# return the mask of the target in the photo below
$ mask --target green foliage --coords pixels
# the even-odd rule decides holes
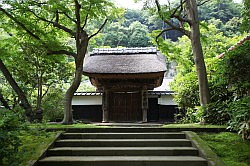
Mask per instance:
[[[15,160],[15,156],[18,151],[19,146],[21,145],[20,140],[19,136],[18,138],[19,131],[23,128],[21,120],[20,114],[10,111],[11,110],[0,109],[0,165],[6,162],[14,162]]]
[[[113,47],[117,47],[121,46],[126,47],[145,47],[150,46],[148,34],[149,33],[148,28],[146,25],[138,21],[134,21],[136,22],[132,22],[129,26],[125,26],[120,22],[114,22],[107,26],[103,31],[101,38],[95,40],[97,41],[96,46],[99,47],[108,46]]]
[[[206,107],[207,112],[206,113],[204,117],[207,123],[212,124],[220,124],[222,125],[227,124],[230,118],[229,114],[227,110],[229,101],[221,101],[219,100],[208,104]]]
[[[186,124],[167,124],[162,126],[165,128],[226,128],[226,126],[222,125],[217,125],[205,124],[193,123],[190,123]]]
[[[248,0],[243,0],[244,7],[243,10],[242,15],[243,19],[241,27],[241,30],[244,31],[249,32],[250,30],[249,31],[250,23],[250,1]]]
[[[98,44],[100,45],[98,46],[110,46],[110,47],[125,46],[123,47],[127,46],[128,42],[128,28],[125,27],[120,24],[122,23],[117,22],[113,22],[115,23],[112,23],[105,28],[102,35],[102,42]]]
[[[229,106],[228,110],[230,117],[229,126],[228,128],[232,130],[238,131],[238,132],[242,137],[243,140],[248,139],[250,139],[250,127],[249,129],[250,121],[250,96],[246,97],[245,97],[238,100],[230,103]]]
[[[201,20],[205,20],[207,21],[213,18],[221,20],[224,24],[235,16],[240,17],[241,4],[236,3],[232,0],[215,0],[213,1],[209,1],[207,2],[203,5],[199,6],[199,15]]]
[[[215,25],[209,24],[202,22],[201,31],[201,40],[203,48],[205,60],[206,61],[211,97],[211,103],[207,107],[203,109],[205,121],[212,124],[225,124],[232,118],[228,111],[230,104],[236,99],[242,98],[244,96],[248,94],[250,75],[248,68],[250,63],[249,58],[250,47],[249,42],[245,42],[243,45],[238,47],[233,51],[226,53],[222,60],[217,58],[218,55],[244,37],[244,34],[238,37],[230,38],[227,37],[217,29]],[[193,57],[188,37],[181,37],[177,42],[173,42],[159,38],[159,49],[165,54],[169,60],[174,60],[177,64],[177,71],[178,73],[174,80],[170,85],[172,89],[176,92],[175,99],[181,109],[180,114],[176,115],[177,120],[181,118],[180,122],[185,123],[190,123],[199,122],[201,119],[202,111],[196,107],[199,103],[197,75],[195,71]],[[151,36],[156,36],[158,31],[155,31]]]
[[[234,51],[229,52],[225,55],[223,59],[222,64],[224,66],[223,73],[224,77],[228,80],[228,85],[230,86],[230,90],[234,92],[234,97],[236,98],[240,98],[247,94],[250,88],[250,81],[249,83],[250,77],[250,72],[249,68],[250,60],[250,41],[248,40],[243,44],[235,49]]]
[[[174,97],[174,99],[178,104],[181,108],[191,108],[191,109],[198,105],[199,105],[198,85],[196,73],[195,72],[191,72],[187,74],[184,77],[179,73],[175,78],[174,82],[170,84],[171,87],[176,93]]]
[[[43,117],[44,121],[51,121],[55,122],[62,121],[63,117],[63,101],[64,93],[65,93],[63,89],[59,89],[58,87],[53,87],[55,88],[51,88],[47,95],[44,97],[43,106],[44,111],[43,112]]]
[[[18,165],[19,166],[23,166],[32,165],[32,162],[36,161],[40,156],[44,150],[48,148],[48,145],[54,141],[56,134],[56,132],[47,132],[40,130],[36,128],[32,129],[28,128],[29,129],[19,131],[18,135],[17,135],[20,141],[20,145],[17,152],[13,154],[13,158],[10,160],[5,160],[3,164],[4,166],[8,166],[12,165],[14,166]]]
[[[136,21],[137,22],[133,22],[129,27],[130,37],[129,36],[128,46],[131,47],[144,47],[149,46],[149,37],[147,37],[147,35],[149,32],[146,26],[141,24],[140,22]]]
[[[180,113],[176,115],[175,114],[176,122],[181,123],[198,123],[202,121],[203,121],[203,117],[204,113],[205,110],[201,107],[197,106],[196,108],[188,108],[183,111],[180,111]]]
[[[49,144],[53,142],[57,133],[55,132],[46,132],[42,130],[36,129],[38,128],[32,129],[29,128],[28,130],[22,130],[18,136],[20,140],[22,145],[18,148],[18,152],[15,157],[17,164],[16,165],[24,166],[31,165],[31,162],[37,160],[45,149],[48,148]],[[9,162],[8,164],[6,162],[6,165],[14,165],[16,164],[13,162]]]
[[[213,134],[204,133],[200,133],[199,135],[215,153],[224,161],[227,166],[248,166],[250,163],[250,153],[249,149],[250,143],[249,141],[244,142],[234,133],[225,132],[221,133]]]
[[[34,128],[30,128],[23,119],[22,115],[19,110],[11,110],[0,109],[0,165],[7,166],[18,166],[16,165],[23,166],[30,165],[30,160],[37,160],[43,150],[47,147],[49,143],[51,143],[54,138],[56,133],[49,133],[36,127]]]
[[[46,50],[40,43],[35,40],[24,37],[24,41],[19,41],[16,37],[10,36],[5,39],[2,39],[3,43],[0,44],[0,48],[4,49],[6,50],[4,56],[2,57],[6,65],[14,78],[18,84],[24,92],[28,97],[28,99],[35,108],[40,109],[43,107],[43,99],[48,93],[51,87],[57,84],[62,84],[66,82],[69,82],[73,67],[68,64],[68,58],[63,56],[55,55],[48,55]],[[16,95],[10,87],[3,84],[1,84],[1,88],[6,98],[9,100],[13,108],[16,104]],[[14,46],[10,45],[14,43]]]

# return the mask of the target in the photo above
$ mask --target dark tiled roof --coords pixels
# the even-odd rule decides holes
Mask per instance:
[[[166,66],[165,57],[159,52],[154,48],[124,48],[122,49],[101,49],[95,50],[93,54],[90,54],[90,56],[86,56],[83,68],[83,72],[88,73],[112,74],[134,74],[147,73],[164,72],[167,70]]]

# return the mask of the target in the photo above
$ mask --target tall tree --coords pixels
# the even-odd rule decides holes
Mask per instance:
[[[181,32],[189,38],[191,42],[194,59],[197,74],[198,78],[199,88],[199,92],[200,102],[201,106],[206,106],[210,101],[210,96],[208,84],[206,68],[203,55],[203,52],[200,40],[200,33],[198,15],[198,9],[196,0],[180,0],[180,3],[175,7],[171,6],[171,4],[165,5],[163,8],[158,0],[155,0],[156,7],[159,15],[163,21],[167,24],[168,24],[169,28],[162,30],[160,34],[157,36],[157,40],[164,33],[171,30],[177,30]],[[175,23],[178,21],[178,24]]]
[[[43,106],[43,99],[48,92],[51,86],[53,86],[60,81],[63,82],[68,82],[70,73],[69,67],[67,58],[63,56],[51,55],[46,55],[47,51],[43,48],[39,47],[39,43],[35,40],[28,39],[30,41],[24,40],[26,41],[20,41],[16,44],[20,47],[16,47],[19,51],[13,56],[13,52],[11,58],[5,58],[6,65],[8,66],[16,80],[21,88],[25,90],[28,97],[33,104],[36,104],[36,106],[32,105],[36,114],[40,119],[35,120],[41,120],[42,116],[40,116],[43,111],[42,104]],[[18,70],[15,69],[18,68]]]
[[[0,6],[0,12],[6,15],[10,20],[9,25],[15,23],[16,28],[23,30],[30,36],[40,42],[42,47],[46,48],[48,55],[56,54],[63,55],[67,55],[73,57],[75,64],[75,76],[71,85],[65,94],[64,105],[64,115],[63,124],[69,124],[73,123],[73,120],[71,104],[74,93],[79,86],[82,78],[83,63],[90,39],[97,35],[100,32],[107,22],[109,18],[116,15],[117,11],[112,2],[105,0],[87,0],[83,1],[75,0],[65,0],[61,1],[53,0],[24,0],[21,4],[19,0],[15,0],[11,1],[6,1],[7,4]],[[88,29],[88,26],[91,20],[101,23],[93,32],[93,29]],[[70,38],[74,38],[74,47],[70,47],[67,42]],[[59,37],[66,35],[68,36],[63,39]]]

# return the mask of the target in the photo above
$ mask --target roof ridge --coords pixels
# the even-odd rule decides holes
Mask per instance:
[[[136,47],[130,48],[124,47],[126,48],[94,48],[93,50],[90,54],[90,56],[98,55],[115,54],[136,54],[145,53],[143,54],[157,53],[157,48],[155,47]]]

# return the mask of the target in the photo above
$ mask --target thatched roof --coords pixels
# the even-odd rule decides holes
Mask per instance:
[[[149,47],[151,48],[133,48],[111,49],[97,49],[93,51],[93,53],[88,56],[86,56],[85,61],[83,68],[83,72],[86,73],[112,74],[120,74],[149,73],[164,72],[167,70],[166,67],[165,57],[159,52],[155,48]]]

